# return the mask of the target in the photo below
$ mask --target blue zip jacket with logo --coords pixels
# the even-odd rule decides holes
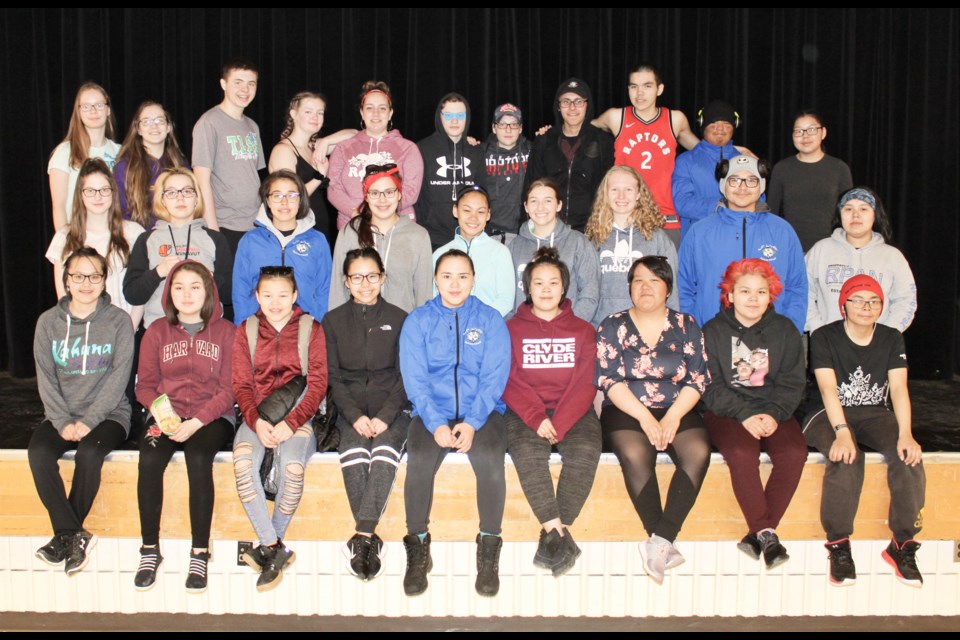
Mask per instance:
[[[467,423],[479,430],[495,410],[502,414],[506,407],[501,398],[509,376],[511,359],[510,338],[505,322],[498,311],[471,295],[461,307],[454,309],[446,308],[438,295],[411,313],[404,323],[400,338],[400,367],[407,395],[414,407],[413,415],[421,418],[427,430],[433,433],[453,419]]]

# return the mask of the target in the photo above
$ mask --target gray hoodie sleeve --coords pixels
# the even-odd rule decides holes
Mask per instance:
[[[414,247],[417,251],[415,272],[413,285],[414,299],[414,308],[421,306],[433,297],[434,273],[432,251],[428,233],[424,230]]]
[[[56,373],[56,366],[53,360],[52,352],[54,341],[57,339],[51,327],[53,316],[44,315],[38,323],[35,334],[34,349],[38,389],[44,408],[44,417],[50,421],[60,434],[66,426],[74,421],[62,393]]]
[[[600,298],[600,270],[599,255],[586,237],[581,235],[578,239],[578,257],[571,276],[575,279],[577,287],[577,296],[572,310],[576,316],[588,322],[592,321],[598,307]]]
[[[880,321],[902,332],[906,330],[912,322],[917,308],[917,290],[913,273],[906,259],[900,251],[890,246],[890,254],[895,253],[896,257],[891,255],[887,268],[895,272],[892,286],[887,294],[886,306],[888,311]]]
[[[347,246],[347,234],[352,232],[345,226],[339,233],[334,249],[332,260],[331,280],[329,290],[329,299],[328,310],[334,309],[346,302],[348,293],[342,279],[342,269],[344,260],[349,249]]]
[[[107,418],[109,414],[113,412],[124,397],[125,392],[130,376],[134,352],[134,335],[132,325],[127,314],[122,312],[114,315],[113,320],[115,335],[114,344],[115,348],[111,365],[99,387],[96,398],[90,403],[80,421],[92,430]]]

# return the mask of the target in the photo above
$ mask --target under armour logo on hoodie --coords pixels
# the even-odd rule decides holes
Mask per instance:
[[[442,156],[436,158],[439,168],[437,171],[437,175],[444,178],[448,178],[448,170],[454,170],[452,171],[462,170],[464,178],[469,177],[473,174],[469,168],[471,162],[469,158],[463,158],[462,160],[463,164],[446,164],[446,157]]]

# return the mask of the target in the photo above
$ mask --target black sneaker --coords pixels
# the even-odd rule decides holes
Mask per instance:
[[[787,562],[790,558],[785,547],[781,544],[777,535],[775,532],[764,532],[757,535],[767,569],[770,570]]]
[[[48,543],[38,549],[35,554],[37,558],[52,566],[58,566],[64,562],[71,537],[73,537],[69,534],[54,535]]]
[[[923,584],[923,578],[916,563],[915,555],[921,544],[913,540],[905,541],[902,545],[898,545],[893,539],[888,546],[882,553],[883,558],[894,570],[899,581],[909,586],[920,588]]]
[[[575,542],[569,529],[565,529],[564,534],[560,539],[560,545],[554,556],[554,564],[550,567],[554,577],[560,577],[572,569],[581,554],[581,550]]]
[[[348,560],[348,567],[351,574],[362,580],[368,580],[367,557],[367,549],[370,543],[370,538],[356,532],[347,542],[343,548],[344,554]]]
[[[282,541],[278,541],[275,545],[269,546],[261,552],[264,564],[257,582],[257,590],[263,592],[271,590],[279,585],[282,580],[284,568],[293,563],[296,557],[294,552],[285,546]]]
[[[559,533],[555,530],[548,533],[541,528],[538,545],[533,561],[533,565],[545,569],[552,569],[554,562],[554,555],[559,545],[560,539]]]
[[[375,532],[368,540],[365,551],[366,566],[367,566],[366,580],[371,580],[379,576],[385,568],[382,562],[382,557],[385,555],[384,550],[384,544],[382,540]]]
[[[197,594],[207,591],[207,579],[208,565],[210,558],[210,552],[195,552],[191,549],[188,575],[185,584],[186,592]]]
[[[757,535],[751,532],[746,535],[737,545],[737,548],[752,559],[757,561],[760,557],[762,552],[762,548],[758,539]]]
[[[140,560],[137,572],[134,581],[136,590],[141,591],[149,590],[154,585],[156,580],[158,567],[162,562],[163,558],[160,554],[158,546],[152,547],[141,546],[140,551]]]
[[[256,572],[259,574],[262,570],[266,560],[264,556],[264,551],[269,547],[265,545],[261,545],[248,549],[243,553],[241,557],[246,564]]]
[[[403,540],[407,558],[407,564],[403,582],[405,594],[409,596],[416,596],[425,592],[428,586],[427,576],[432,569],[433,565],[430,550],[431,537],[428,532],[423,540],[416,534],[406,535]]]
[[[852,556],[849,538],[845,538],[837,541],[825,543],[825,547],[830,553],[828,557],[830,568],[830,583],[835,586],[850,586],[856,583],[856,573],[855,564]]]
[[[503,542],[500,536],[478,534],[476,539],[477,545],[477,565],[478,573],[475,585],[475,589],[479,595],[489,597],[497,595],[500,585],[498,572],[499,568],[499,558]]]
[[[89,559],[89,554],[95,545],[97,540],[96,536],[89,532],[82,530],[70,536],[67,550],[65,554],[65,571],[67,575],[71,575],[80,571],[85,567]]]

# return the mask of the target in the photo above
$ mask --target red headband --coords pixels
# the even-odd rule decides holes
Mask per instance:
[[[375,88],[369,90],[362,95],[360,103],[362,107],[365,102],[366,97],[370,94],[376,92],[383,94],[386,98],[388,102],[388,106],[392,107],[392,101],[389,95],[381,89]]]
[[[390,178],[395,184],[402,196],[402,187],[399,175],[399,167],[394,167],[386,171],[383,171],[366,176],[362,181],[363,195],[364,199],[367,197],[367,193],[374,182],[382,178]]]

